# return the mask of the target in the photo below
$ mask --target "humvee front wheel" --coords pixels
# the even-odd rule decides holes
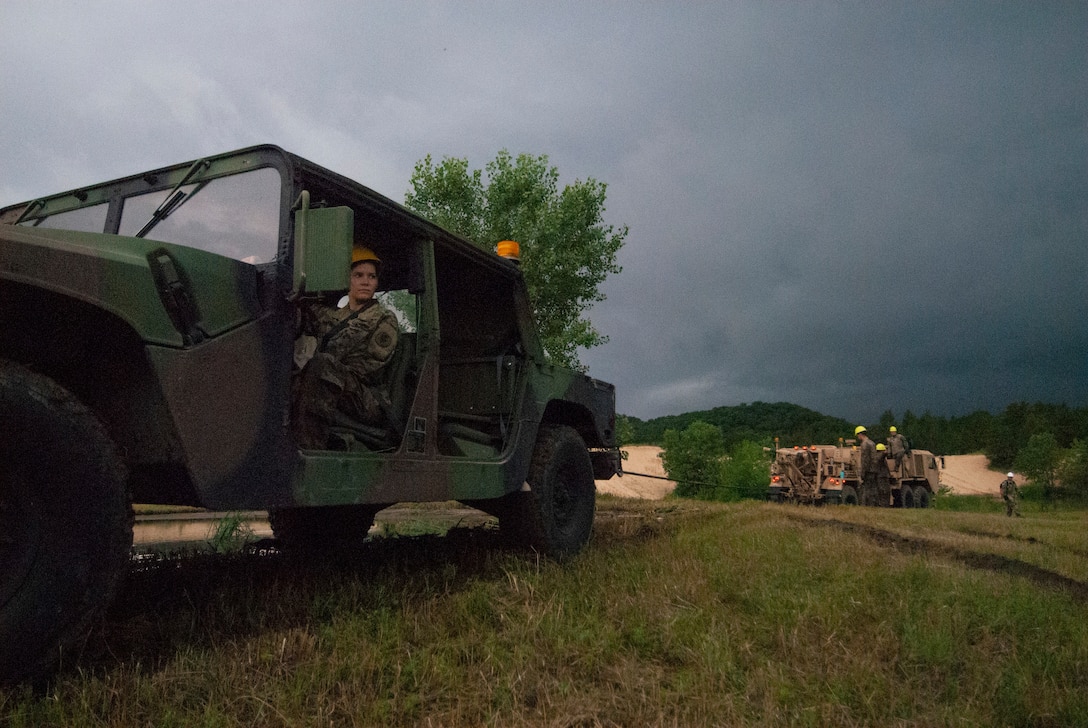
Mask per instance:
[[[524,544],[558,560],[564,560],[577,554],[590,539],[595,509],[595,486],[591,461],[583,440],[575,430],[568,426],[541,426],[528,475],[529,491],[511,494],[509,506],[500,517],[500,529],[517,538]]]
[[[859,500],[857,492],[853,486],[846,485],[842,488],[841,497],[841,503],[845,505],[859,505]]]
[[[0,646],[0,683],[11,683],[39,676],[52,666],[65,649],[77,642],[109,603],[127,566],[132,540],[132,520],[125,471],[103,426],[76,398],[53,381],[13,363],[0,361]]]

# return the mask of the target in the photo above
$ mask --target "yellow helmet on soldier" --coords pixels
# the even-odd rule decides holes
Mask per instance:
[[[885,445],[882,443],[880,443],[876,445],[875,449],[878,451],[885,451],[886,449]]]
[[[893,433],[897,432],[897,430],[896,426],[892,426],[889,428],[889,432]]]
[[[863,432],[867,432],[866,428],[864,426],[860,425],[856,427],[854,432],[855,436],[856,436]]]
[[[355,264],[368,261],[374,263],[376,267],[380,267],[381,259],[369,247],[357,244],[353,248],[351,265],[353,268]]]

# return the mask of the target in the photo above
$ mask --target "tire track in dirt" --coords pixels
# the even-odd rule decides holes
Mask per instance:
[[[1082,582],[1024,561],[990,553],[981,553],[937,543],[924,539],[906,537],[894,532],[872,526],[834,519],[818,520],[795,516],[789,517],[808,526],[824,526],[860,535],[880,546],[906,554],[932,556],[953,560],[973,569],[1014,576],[1026,579],[1037,585],[1048,589],[1067,593],[1079,602],[1088,604],[1088,583]]]

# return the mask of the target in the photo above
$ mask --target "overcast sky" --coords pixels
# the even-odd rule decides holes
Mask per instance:
[[[68,2],[4,0],[0,6],[0,206],[254,143],[273,142],[402,202],[414,164],[425,155],[465,157],[480,169],[500,150],[548,155],[566,183],[591,177],[608,184],[606,223],[631,229],[618,258],[624,272],[608,280],[591,319],[610,342],[583,355],[592,375],[617,384],[619,411],[642,418],[743,403],[786,401],[859,422],[873,422],[884,410],[954,416],[1024,400],[1088,404],[1088,2],[702,2]]]

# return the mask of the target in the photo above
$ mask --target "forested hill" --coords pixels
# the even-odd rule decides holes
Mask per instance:
[[[633,417],[626,418],[630,426],[627,439],[633,443],[660,443],[666,430],[684,430],[697,420],[717,426],[722,430],[727,449],[744,440],[767,446],[772,445],[774,437],[779,437],[782,445],[835,443],[840,438],[853,438],[853,425],[842,418],[830,417],[797,405],[782,402],[776,403],[754,402],[756,403],[717,407],[713,409],[661,417],[643,421]]]

